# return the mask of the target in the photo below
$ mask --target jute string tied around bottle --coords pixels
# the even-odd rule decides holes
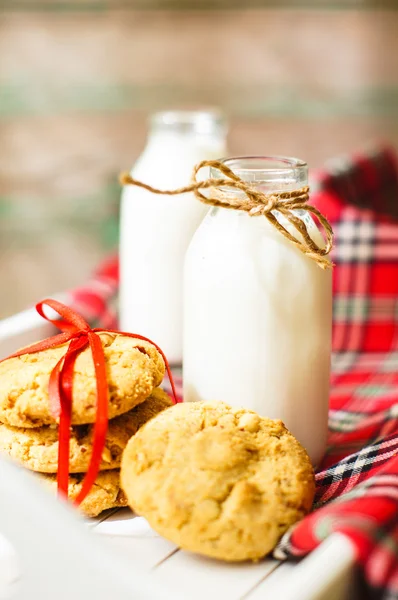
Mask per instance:
[[[172,190],[161,190],[133,178],[127,173],[123,173],[120,177],[121,185],[132,185],[143,188],[155,194],[170,195],[177,195],[189,192],[193,192],[198,200],[207,205],[229,209],[245,211],[251,217],[264,216],[276,229],[305,254],[313,260],[323,269],[331,268],[333,265],[327,257],[333,246],[333,233],[331,225],[323,214],[315,207],[308,203],[309,199],[309,187],[305,186],[297,190],[267,194],[254,187],[249,183],[244,181],[222,162],[213,160],[204,160],[194,167],[191,184]],[[292,211],[303,210],[316,216],[323,227],[326,239],[323,247],[318,246],[309,235],[305,223]],[[203,167],[211,167],[220,171],[226,177],[222,178],[209,178],[198,181],[197,174]],[[281,224],[272,211],[278,211],[301,235],[303,239],[298,239]],[[244,197],[238,197],[232,193],[219,190],[226,187],[233,188],[243,193]],[[203,194],[201,190],[211,190],[211,194],[207,196]]]

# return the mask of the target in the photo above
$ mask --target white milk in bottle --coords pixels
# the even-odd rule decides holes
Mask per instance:
[[[173,196],[154,195],[144,189],[126,185],[122,193],[120,244],[120,329],[146,335],[157,343],[165,353],[170,363],[176,364],[182,361],[182,284],[184,256],[192,236],[206,213],[207,208],[196,200],[192,194]],[[132,176],[160,189],[172,189],[189,184],[193,168],[201,160],[225,157],[226,124],[218,113],[181,111],[157,113],[151,117],[150,132],[146,147],[131,171]]]
[[[281,419],[307,450],[314,465],[319,464],[325,449],[327,432],[332,310],[331,269],[324,270],[285,237],[263,216],[252,217],[246,212],[224,208],[212,208],[193,237],[186,256],[184,282],[184,401],[215,400],[253,409],[263,416]],[[307,184],[307,165],[298,159],[257,157],[230,159],[224,162],[241,178],[266,193],[298,190]],[[307,212],[295,212],[305,222],[309,235],[321,248],[325,245],[320,232]],[[275,211],[278,219],[298,240],[300,235]],[[212,169],[212,177],[221,177],[219,171]],[[236,189],[227,193],[240,194]]]

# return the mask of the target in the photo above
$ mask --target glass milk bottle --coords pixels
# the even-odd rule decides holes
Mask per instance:
[[[331,287],[331,269],[324,270],[287,239],[263,216],[252,217],[240,210],[213,207],[198,229],[187,251],[184,280],[184,401],[215,400],[253,409],[263,416],[281,419],[307,450],[314,465],[320,462],[326,446],[331,343],[332,298]],[[262,157],[228,159],[224,163],[240,177],[265,193],[298,190],[307,184],[307,165],[298,159]],[[295,212],[305,222],[309,235],[320,247],[324,247],[323,237],[309,214],[303,211]],[[301,235],[275,210],[274,215],[299,240]],[[220,177],[219,171],[212,169],[211,177]],[[241,194],[237,189],[227,189],[229,194]]]
[[[172,365],[182,361],[182,282],[184,257],[191,238],[206,213],[207,208],[199,203],[192,194],[173,196],[157,196],[143,189],[127,185],[123,191],[121,204],[120,275],[121,282],[120,297],[120,326],[122,330],[140,333],[154,340],[162,348]],[[194,165],[204,159],[218,158],[225,155],[226,124],[217,112],[160,112],[151,117],[150,132],[146,147],[131,171],[132,176],[160,189],[171,189],[189,184]]]

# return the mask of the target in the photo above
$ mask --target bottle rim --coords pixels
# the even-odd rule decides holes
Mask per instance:
[[[221,133],[225,133],[227,128],[226,116],[219,109],[209,109],[207,110],[174,110],[160,111],[152,114],[149,118],[150,127],[154,130],[172,130],[182,132],[194,132],[200,134],[211,134],[218,130]]]
[[[298,158],[274,155],[276,156],[257,155],[259,156],[241,156],[221,159],[222,162],[244,181],[252,184],[256,186],[266,186],[276,190],[281,186],[281,190],[291,189],[307,185],[308,181],[308,166],[306,162]],[[210,172],[212,178],[225,177],[216,167],[211,167]]]

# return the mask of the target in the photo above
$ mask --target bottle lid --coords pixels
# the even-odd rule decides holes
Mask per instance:
[[[213,134],[225,135],[227,130],[227,124],[226,119],[222,112],[218,110],[208,110],[194,111],[177,110],[173,111],[163,111],[152,114],[149,120],[151,128],[157,130],[172,130],[179,133],[192,133],[206,135],[215,135]]]

